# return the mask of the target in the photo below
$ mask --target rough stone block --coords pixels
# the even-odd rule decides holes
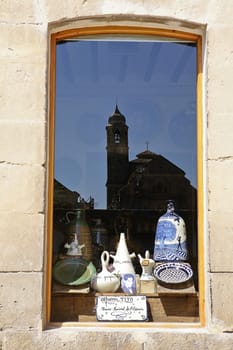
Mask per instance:
[[[40,13],[40,11],[34,11],[36,10],[35,6],[35,2],[31,1],[16,2],[12,2],[7,0],[2,0],[1,3],[1,17],[2,21],[9,23],[15,23],[16,20],[20,23],[25,22],[39,24],[37,19]],[[17,14],[17,18],[16,19],[16,14]]]
[[[11,165],[3,163],[0,166],[0,190],[1,196],[0,207],[0,211],[15,211],[27,213],[36,213],[44,211],[45,175],[45,169],[41,166],[17,165]]]
[[[18,273],[1,273],[0,276],[1,280],[0,285],[0,298],[1,310],[0,327],[5,330],[16,329],[26,330],[35,329],[41,329],[42,290],[42,273]]]
[[[211,211],[209,214],[209,231],[210,253],[210,268],[212,272],[222,272],[224,271],[229,272],[233,271],[233,261],[232,257],[233,247],[233,242],[232,237],[233,227],[232,214],[228,212],[218,211]]]
[[[112,350],[163,350],[167,348],[177,350],[198,349],[203,349],[204,339],[203,334],[195,334],[189,333],[183,334],[180,332],[161,332],[155,331],[149,332],[146,330],[134,329],[131,327],[120,331],[119,328],[114,328],[114,331],[110,330],[98,330],[96,327],[89,331],[82,329],[69,331],[65,330],[56,330],[45,332],[38,337],[34,332],[28,332],[27,334],[11,333],[5,343],[6,350],[18,350],[17,345],[24,344],[24,348],[28,350],[39,350],[43,349],[50,350],[54,349],[59,350],[89,350],[95,347],[95,349]]]
[[[222,114],[210,113],[208,119],[208,159],[216,159],[222,157],[229,157],[232,155],[233,147],[233,140],[232,136],[233,122],[232,113]]]
[[[1,90],[0,119],[25,120],[25,119],[38,120],[38,119],[45,120],[46,92],[47,56],[47,36],[40,26],[33,25],[25,24],[12,25],[5,24],[0,26],[2,34],[0,38],[1,53],[0,62],[0,85],[5,88]]]
[[[20,345],[22,349],[33,350],[64,350],[89,350],[93,348],[107,350],[162,350],[166,349],[181,350],[220,350],[232,350],[233,335],[224,333],[220,334],[208,334],[204,331],[193,330],[165,330],[161,331],[136,328],[127,328],[120,331],[119,328],[114,328],[114,332],[111,330],[99,330],[95,328],[87,330],[79,328],[78,331],[74,329],[69,330],[61,329],[56,329],[44,332],[39,334],[33,331],[25,333],[21,332],[10,332],[5,339],[4,346],[4,350],[18,350]]]
[[[89,1],[82,1],[78,0],[78,1],[67,0],[67,3],[61,2],[56,5],[55,8],[51,2],[46,2],[44,5],[44,10],[47,14],[50,22],[51,22],[58,19],[59,18],[75,18],[81,15],[83,6],[85,8],[89,7]],[[94,1],[90,0],[94,7],[96,7]]]
[[[231,206],[232,199],[232,195],[233,179],[232,175],[233,171],[233,157],[228,157],[221,159],[208,161],[208,180],[209,202],[209,210],[215,212],[217,211],[221,213],[223,212],[231,215],[232,211],[232,204]]]
[[[0,230],[1,234],[0,247],[1,254],[0,265],[0,271],[42,271],[44,252],[43,253],[44,246],[43,244],[44,240],[44,215],[40,214],[34,215],[14,212],[10,213],[0,213]]]
[[[213,0],[209,1],[205,1],[208,3],[208,8],[206,8],[206,21],[211,25],[221,24],[226,26],[227,24],[231,26],[232,25],[232,21],[229,15],[228,17],[228,14],[230,14],[232,10],[232,4],[230,1],[226,1],[225,0],[224,5],[217,0]]]
[[[36,121],[40,120],[44,122],[46,118],[46,112],[45,108],[46,102],[46,64],[35,62],[31,63],[23,62],[23,58],[19,58],[19,60],[13,61],[15,60],[10,61],[7,57],[6,59],[0,59],[0,84],[5,87],[1,90],[0,120],[13,121],[32,120]]]
[[[233,75],[232,66],[233,62],[232,47],[232,33],[233,27],[218,26],[209,29],[207,34],[208,40],[208,50],[207,73],[207,107],[208,111],[213,115],[217,113],[233,113],[233,108],[231,95],[231,91]]]
[[[233,311],[233,304],[231,301],[232,297],[233,281],[233,273],[211,273],[211,288],[212,310],[212,323],[219,327],[222,330],[229,331],[233,332],[233,317],[232,319]]]
[[[231,20],[231,25],[223,24],[225,25],[220,24],[210,25],[207,30],[207,41],[208,59],[207,64],[208,62],[208,74],[209,76],[211,72],[211,79],[214,72],[214,67],[216,72],[221,68],[225,67],[229,67],[233,59],[232,54],[232,35],[233,25]],[[224,12],[225,10],[223,7],[222,9]],[[221,58],[219,57],[221,52]],[[211,68],[211,71],[209,71],[209,68]],[[223,76],[222,78],[228,78]]]
[[[214,113],[223,114],[228,114],[233,112],[233,108],[231,98],[231,83],[228,81],[220,82],[217,78],[216,80],[210,81],[209,80],[207,88],[208,100],[207,104],[208,112],[212,113],[211,114],[207,114],[211,117]],[[223,76],[225,74],[223,68],[222,72]]]
[[[229,333],[230,334],[224,333],[215,334],[217,333],[213,334],[206,334],[203,350],[217,350],[221,349],[222,350],[232,350],[233,339],[233,335]]]
[[[45,127],[44,123],[16,122],[0,122],[0,160],[6,162],[22,164],[26,163],[31,164],[39,164],[41,165],[45,163]]]
[[[1,59],[7,59],[9,63],[13,62],[17,64],[18,63],[22,63],[26,64],[29,63],[33,63],[38,65],[42,63],[46,63],[47,47],[47,33],[45,29],[42,25],[23,22],[16,24],[1,23],[1,31],[0,44],[2,48],[1,53]]]

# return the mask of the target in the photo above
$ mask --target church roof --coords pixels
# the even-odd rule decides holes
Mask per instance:
[[[157,156],[159,155],[155,153],[147,149],[147,150],[144,151],[136,155],[138,157],[136,158],[143,159],[141,158],[146,159],[152,159],[156,157]]]
[[[125,117],[120,111],[117,104],[116,105],[115,110],[113,114],[109,117],[108,122],[109,124],[120,123],[124,123],[124,125],[126,121]]]
[[[153,167],[153,164],[159,164],[160,169],[164,168],[167,172],[175,172],[181,174],[185,174],[185,172],[180,168],[166,158],[147,149],[147,150],[144,151],[136,155],[137,158],[130,161],[130,165],[131,164],[133,168],[131,169],[133,170],[135,166],[140,165],[148,166],[150,163]]]
[[[147,149],[147,150],[144,151],[136,155],[137,158],[131,161],[130,163],[137,164],[147,164],[151,162],[153,158],[154,159],[157,155],[158,157],[158,155],[152,152]]]

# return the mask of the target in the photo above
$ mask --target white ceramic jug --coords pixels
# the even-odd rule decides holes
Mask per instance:
[[[91,281],[91,287],[95,290],[101,293],[116,292],[120,285],[120,277],[115,274],[116,273],[109,272],[107,268],[109,263],[109,259],[110,257],[108,252],[107,251],[103,251],[101,255],[101,257],[102,271],[94,276],[93,277]]]

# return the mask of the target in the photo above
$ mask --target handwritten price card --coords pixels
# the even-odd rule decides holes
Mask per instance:
[[[96,316],[98,321],[147,321],[148,317],[147,316],[147,303],[146,296],[130,296],[98,296],[96,302]]]

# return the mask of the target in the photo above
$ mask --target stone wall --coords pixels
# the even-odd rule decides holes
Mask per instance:
[[[232,198],[233,182],[231,174],[233,170],[233,144],[231,132],[233,128],[233,101],[232,97],[233,81],[233,49],[232,45],[233,25],[232,19],[233,3],[228,0],[146,0],[60,0],[20,1],[2,0],[0,4],[1,49],[0,54],[0,191],[1,195],[0,208],[1,255],[0,266],[0,328],[0,349],[6,350],[23,349],[92,349],[138,349],[143,350],[171,348],[176,349],[233,349],[233,305],[231,300],[233,285],[233,241]],[[188,328],[146,328],[142,329],[116,328],[62,328],[50,330],[43,330],[45,249],[46,196],[48,108],[48,32],[51,27],[54,31],[62,27],[82,26],[83,21],[88,21],[89,25],[118,23],[125,24],[149,25],[173,29],[194,30],[204,34],[204,136],[205,234],[206,327],[198,329]]]

